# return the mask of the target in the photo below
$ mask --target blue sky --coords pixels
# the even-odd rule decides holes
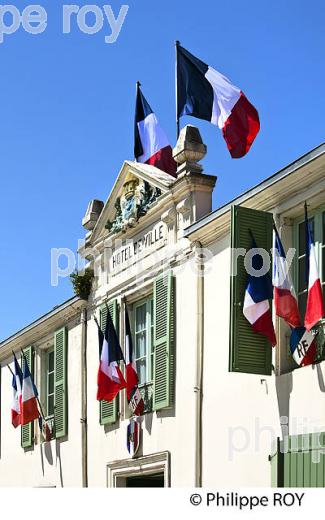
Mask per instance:
[[[189,122],[199,127],[209,151],[204,162],[205,171],[218,176],[214,197],[214,209],[291,162],[324,140],[325,33],[324,28],[325,4],[322,0],[230,1],[208,0],[197,2],[186,0],[168,1],[128,0],[129,9],[116,44],[105,44],[104,37],[111,33],[107,22],[97,35],[84,35],[73,17],[70,34],[62,34],[62,5],[69,1],[39,0],[48,14],[48,27],[42,35],[31,36],[22,29],[6,37],[0,46],[1,92],[0,158],[2,217],[0,270],[2,278],[2,291],[0,321],[0,338],[4,338],[71,296],[72,290],[68,280],[62,280],[58,287],[50,287],[50,252],[52,247],[67,247],[76,251],[78,239],[85,235],[81,223],[89,199],[97,198],[105,201],[124,159],[132,159],[135,82],[140,79],[146,97],[157,114],[173,145],[175,144],[174,41],[178,38],[184,47],[227,76],[242,89],[260,113],[261,130],[249,154],[241,160],[231,160],[220,132],[209,123],[185,117],[181,124]],[[119,12],[121,1],[97,2],[100,7],[110,2],[115,13]],[[16,0],[11,3],[21,10],[29,3]],[[73,0],[80,7],[90,2]]]

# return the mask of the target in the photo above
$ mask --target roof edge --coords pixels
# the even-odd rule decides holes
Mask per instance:
[[[184,237],[188,238],[192,233],[196,232],[200,229],[228,211],[233,204],[240,204],[272,185],[281,180],[300,168],[311,162],[325,153],[325,141],[275,173],[265,179],[256,185],[249,189],[214,211],[198,220],[184,230]]]
[[[82,300],[79,296],[74,296],[62,303],[54,307],[54,308],[38,318],[21,329],[9,336],[0,342],[0,354],[2,349],[3,349],[10,343],[24,335],[53,317],[57,316],[59,314],[63,311],[71,307],[76,304],[82,304],[86,300]]]

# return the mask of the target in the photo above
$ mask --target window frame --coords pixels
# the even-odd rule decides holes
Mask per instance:
[[[313,236],[315,248],[317,264],[323,295],[324,298],[325,284],[325,276],[323,277],[323,271],[322,252],[325,247],[325,205],[323,204],[308,212],[308,219],[314,219],[314,236]],[[293,282],[297,297],[298,304],[299,306],[299,294],[298,290],[299,282],[299,225],[304,222],[304,215],[302,215],[293,220],[293,246],[295,249],[294,259],[292,268]],[[320,327],[319,331],[321,335],[318,344],[318,353],[315,360],[315,365],[325,360],[324,323],[325,320],[323,318],[323,327]],[[294,369],[303,368],[298,366],[297,365]],[[324,234],[323,231],[323,218],[324,220]]]
[[[325,240],[323,236],[323,213],[325,213],[325,205],[322,205],[311,211],[308,211],[308,215],[309,219],[314,219],[314,240],[318,270],[322,288],[325,287],[325,280],[322,279],[323,272],[322,257],[322,250],[325,245]],[[295,252],[293,270],[293,280],[298,302],[299,304],[299,293],[298,289],[299,283],[299,225],[304,222],[304,215],[302,215],[293,220],[293,247],[295,248]]]
[[[53,345],[45,351],[45,360],[44,365],[45,369],[44,376],[45,381],[44,382],[44,389],[45,393],[44,397],[45,411],[45,416],[46,420],[54,420],[55,400],[55,352],[54,345]],[[53,362],[53,369],[52,373],[54,378],[53,385],[53,399],[53,414],[48,414],[48,406],[49,390],[48,386],[49,380],[49,356],[52,352],[54,357]]]
[[[137,458],[130,458],[113,462],[106,465],[106,486],[111,488],[124,487],[126,478],[130,476],[135,476],[151,474],[151,473],[164,472],[164,477],[165,487],[170,487],[170,452],[165,451],[163,452],[159,452],[151,455],[147,455]]]
[[[147,297],[137,301],[133,304],[132,315],[132,321],[131,330],[134,346],[133,359],[135,363],[141,358],[136,358],[136,319],[137,309],[146,304],[146,330],[147,334],[146,335],[147,340],[146,351],[146,380],[143,384],[139,382],[139,389],[144,388],[147,386],[153,385],[154,381],[154,374],[153,370],[154,366],[154,358],[153,339],[154,332],[153,328],[154,326],[153,303],[153,295],[151,292]],[[148,335],[148,331],[150,332]]]

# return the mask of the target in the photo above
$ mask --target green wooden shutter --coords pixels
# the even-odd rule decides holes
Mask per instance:
[[[272,214],[239,206],[232,206],[231,215],[231,264],[232,274],[237,272],[237,276],[231,276],[230,319],[230,333],[229,372],[236,372],[271,375],[272,367],[272,347],[267,339],[262,335],[254,333],[249,323],[243,315],[243,305],[247,274],[244,265],[244,257],[236,255],[236,249],[243,248],[247,251],[251,248],[251,238],[249,230],[252,231],[258,247],[264,249],[270,253],[272,246],[272,232],[273,219]]]
[[[325,438],[325,433],[316,433],[312,434],[303,434],[287,437],[284,441],[278,442],[277,452],[270,458],[271,464],[272,485],[280,487],[303,487],[307,488],[314,487],[325,487],[325,469],[323,449]],[[275,466],[275,461],[278,461],[277,466]]]
[[[118,409],[118,404],[119,394],[112,402],[100,401],[100,424],[102,425],[115,423],[117,421]],[[103,332],[105,331],[108,310],[109,310],[113,323],[116,329],[118,336],[119,334],[119,328],[118,309],[117,300],[115,299],[109,302],[108,305],[105,304],[101,306],[100,311],[100,326]]]
[[[68,429],[68,406],[67,383],[67,350],[68,336],[67,329],[64,327],[55,332],[54,337],[55,376],[55,383],[54,387],[55,395],[55,408],[54,412],[55,434],[55,438],[61,438],[67,435]]]
[[[153,344],[154,348],[154,385],[153,406],[154,410],[159,410],[173,405],[174,399],[174,386],[175,336],[175,301],[174,278],[171,273],[157,277],[154,283],[154,340]]]
[[[21,444],[22,448],[29,448],[33,446],[34,434],[34,421],[33,421],[21,427]],[[34,350],[31,345],[23,350],[26,359],[28,364],[29,369],[31,373],[32,377],[34,377]],[[24,371],[25,361],[24,357],[22,355],[21,361],[21,365],[22,371]]]

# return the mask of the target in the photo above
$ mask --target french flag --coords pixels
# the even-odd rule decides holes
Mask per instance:
[[[304,326],[293,329],[290,338],[290,349],[293,357],[296,363],[300,366],[306,366],[314,363],[316,358],[317,350],[316,336],[311,331],[307,331]]]
[[[276,315],[283,318],[291,328],[301,327],[302,323],[294,288],[289,271],[289,267],[287,261],[283,246],[276,227],[274,225],[274,244],[273,267],[273,277],[274,297],[275,309]]]
[[[108,311],[106,324],[101,351],[100,363],[98,372],[97,383],[97,400],[110,402],[114,400],[120,390],[126,387],[126,383],[119,366],[119,361],[123,360],[123,355],[118,338],[109,310]]]
[[[126,374],[126,382],[127,384],[126,389],[128,402],[132,413],[139,416],[143,413],[144,409],[144,402],[138,387],[138,377],[136,369],[136,365],[133,359],[133,346],[131,330],[128,312],[125,305],[125,352]]]
[[[127,427],[127,447],[129,454],[130,454],[132,458],[136,453],[139,446],[139,440],[140,430],[138,422],[136,420],[132,419]]]
[[[29,423],[38,418],[40,414],[38,408],[37,400],[38,396],[37,390],[32,378],[26,358],[24,360],[23,380],[22,385],[21,412],[21,425],[25,425]]]
[[[268,273],[258,277],[248,273],[247,276],[247,282],[244,299],[243,312],[244,315],[251,325],[254,331],[267,337],[270,342],[273,346],[276,344],[276,340],[269,301],[273,296],[272,282]],[[255,271],[259,271],[263,266],[263,258],[256,252],[252,258],[252,266]],[[256,243],[254,239],[252,239],[252,249],[257,249]]]
[[[52,431],[47,421],[43,420],[43,419],[40,415],[38,419],[39,423],[39,428],[42,433],[43,438],[45,441],[46,442],[50,442],[52,439]]]
[[[14,372],[12,376],[12,380],[13,396],[11,412],[12,421],[12,425],[16,428],[21,424],[21,405],[22,389],[22,385],[23,375],[20,366],[14,354]]]
[[[177,42],[177,115],[178,119],[182,116],[187,115],[206,120],[218,126],[221,130],[232,158],[239,158],[246,155],[260,129],[260,123],[258,113],[254,106],[250,103],[242,91],[231,83],[226,77],[191,54]]]
[[[160,126],[158,121],[150,106],[142,93],[139,81],[137,87],[135,121],[135,134],[134,155],[137,162],[149,164],[154,166],[173,176],[176,176],[177,165],[172,156],[172,149],[165,133]]]
[[[307,206],[305,203],[305,218],[306,240],[306,275],[308,290],[306,310],[304,322],[306,330],[308,331],[321,319],[325,316],[324,304],[321,285],[318,271],[318,267],[316,257],[315,247],[313,239],[311,226],[308,220]]]

